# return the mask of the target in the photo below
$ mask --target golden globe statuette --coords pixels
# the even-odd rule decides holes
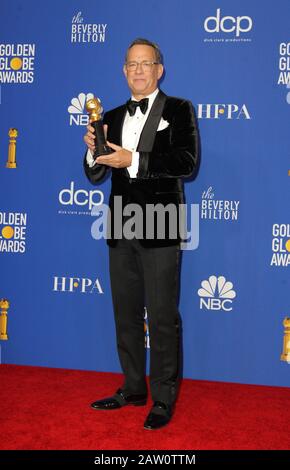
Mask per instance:
[[[0,299],[0,340],[8,340],[7,329],[7,312],[9,308],[9,301],[6,299]]]
[[[10,138],[9,142],[8,155],[8,160],[6,164],[7,169],[8,168],[15,168],[17,167],[16,160],[16,139],[18,135],[18,131],[14,128],[10,128],[8,134],[9,138]]]
[[[282,359],[280,360],[290,363],[290,318],[288,317],[286,317],[283,322],[284,327],[285,327],[283,343],[283,351],[280,358]]]
[[[99,98],[95,97],[96,98],[89,99],[86,103],[86,109],[90,116],[89,120],[91,125],[94,129],[95,139],[95,151],[93,157],[95,159],[101,155],[107,155],[113,153],[113,151],[106,143],[106,139],[104,133],[103,125],[102,116],[103,109]]]

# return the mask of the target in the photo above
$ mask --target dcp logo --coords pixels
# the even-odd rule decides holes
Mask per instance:
[[[221,17],[221,8],[217,8],[216,16],[207,17],[205,20],[204,25],[205,30],[209,33],[221,32],[228,33],[235,32],[236,37],[239,37],[241,33],[245,33],[251,30],[253,23],[251,17],[247,16],[240,16],[236,17],[228,16]]]
[[[59,202],[63,205],[71,205],[75,204],[79,206],[84,206],[88,205],[89,210],[91,210],[93,206],[97,206],[102,204],[104,200],[104,195],[102,191],[98,190],[92,190],[88,191],[81,189],[75,190],[73,181],[71,181],[70,188],[66,189],[62,189],[59,194]]]

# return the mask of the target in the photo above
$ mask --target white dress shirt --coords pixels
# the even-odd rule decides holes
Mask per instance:
[[[122,147],[132,152],[132,160],[131,164],[127,169],[131,178],[136,178],[138,170],[139,164],[139,152],[136,151],[140,137],[142,131],[154,101],[159,91],[158,87],[154,92],[145,97],[149,99],[147,111],[144,115],[138,106],[134,115],[131,117],[128,111],[126,113],[122,131]],[[87,155],[87,163],[91,168],[94,164],[94,160],[90,150],[88,150]],[[131,99],[136,101],[136,98],[132,95]]]

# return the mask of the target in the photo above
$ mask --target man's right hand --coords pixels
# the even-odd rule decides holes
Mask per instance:
[[[95,140],[94,129],[90,124],[88,125],[87,126],[87,132],[84,137],[84,141],[89,149],[90,149],[93,155],[95,148]],[[104,128],[105,139],[107,139],[107,133],[108,125],[104,124],[106,125],[103,126]]]

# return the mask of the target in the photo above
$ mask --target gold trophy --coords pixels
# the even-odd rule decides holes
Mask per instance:
[[[283,351],[280,358],[282,359],[280,360],[290,363],[290,318],[288,317],[286,317],[283,322],[284,328],[285,326],[283,345]]]
[[[102,114],[103,110],[100,99],[96,97],[89,99],[86,103],[86,109],[89,114],[90,118],[89,117],[90,125],[94,128],[95,138],[95,151],[93,157],[95,159],[101,155],[107,155],[113,153],[113,150],[106,144],[106,140],[103,127]]]
[[[15,168],[17,167],[16,160],[16,138],[18,137],[18,133],[17,129],[13,128],[10,128],[8,134],[10,139],[9,141],[8,156],[8,160],[6,164],[7,169],[8,168]]]
[[[6,299],[0,299],[0,340],[8,340],[7,329],[7,312],[9,308],[9,301]]]

